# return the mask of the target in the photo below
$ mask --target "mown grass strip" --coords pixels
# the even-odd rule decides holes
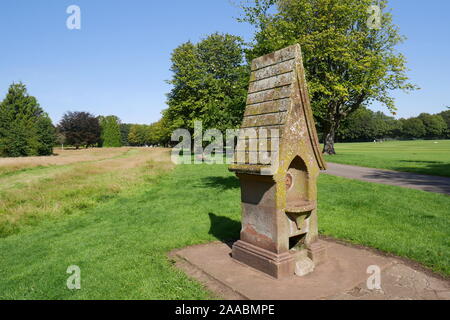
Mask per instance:
[[[373,168],[385,169],[431,175],[450,177],[450,140],[440,140],[436,141],[428,140],[422,141],[390,141],[382,143],[340,143],[336,144],[337,155],[325,157],[327,161],[344,164]]]

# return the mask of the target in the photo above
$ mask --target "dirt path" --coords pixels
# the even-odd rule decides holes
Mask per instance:
[[[405,172],[401,172],[379,169],[367,168],[340,164],[332,163],[328,163],[328,170],[323,173],[332,175],[369,182],[383,184],[391,185],[421,190],[429,192],[440,193],[450,195],[450,178],[417,174]]]

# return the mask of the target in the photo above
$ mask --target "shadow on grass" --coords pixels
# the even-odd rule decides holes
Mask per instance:
[[[240,183],[237,177],[233,176],[226,177],[216,176],[210,176],[212,177],[207,177],[202,179],[202,183],[206,186],[210,188],[225,190],[240,188]]]
[[[394,170],[411,172],[419,174],[425,174],[435,176],[450,177],[450,163],[446,163],[434,161],[424,161],[404,160],[399,161],[405,163],[413,163],[424,164],[424,166],[418,167],[407,167],[391,168]]]
[[[450,178],[448,177],[437,176],[420,174],[413,172],[390,171],[380,170],[371,170],[373,171],[369,174],[364,175],[364,178],[371,179],[375,179],[374,183],[375,182],[379,182],[388,181],[395,185],[399,185],[405,187],[411,187],[419,189],[430,192],[439,193],[450,195]],[[402,168],[403,170],[406,168]]]
[[[209,216],[211,224],[209,234],[212,235],[219,240],[224,243],[231,247],[231,246],[239,237],[240,232],[241,228],[241,223],[224,216],[219,216],[213,213],[209,213]]]
[[[442,162],[438,161],[430,161],[414,160],[401,160],[398,162],[409,163],[418,163],[435,164],[442,164]]]

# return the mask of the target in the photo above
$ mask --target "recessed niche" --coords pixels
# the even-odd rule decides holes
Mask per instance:
[[[307,201],[308,203],[308,173],[306,165],[300,157],[296,157],[292,162],[290,166],[286,175],[286,207],[289,208],[298,207],[299,205],[304,206]]]
[[[301,234],[303,235],[300,235],[289,238],[289,250],[299,251],[304,249],[306,248],[305,245],[306,234]]]

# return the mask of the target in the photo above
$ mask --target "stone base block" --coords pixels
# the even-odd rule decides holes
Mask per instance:
[[[238,241],[233,246],[232,255],[233,259],[262,272],[276,279],[283,279],[293,277],[295,273],[295,259],[287,252],[283,254],[276,254],[243,241]]]
[[[317,241],[318,242],[313,243],[308,249],[308,257],[314,262],[315,266],[317,266],[323,263],[327,260],[327,249],[322,243]]]
[[[328,250],[328,256],[326,261],[315,268],[314,272],[304,277],[295,276],[282,280],[272,278],[259,271],[237,262],[231,258],[232,249],[226,244],[219,242],[194,246],[175,251],[170,259],[175,259],[176,265],[192,277],[203,283],[210,290],[225,299],[270,300],[377,300],[381,299],[398,300],[449,299],[450,282],[434,276],[430,272],[420,269],[414,269],[398,259],[377,254],[371,250],[339,244],[329,240],[323,241],[319,240]],[[382,286],[383,292],[367,290],[367,268],[374,265],[380,266],[382,274]]]
[[[297,261],[296,260],[295,270],[295,274],[300,277],[305,276],[313,272],[315,268],[315,264],[314,263],[310,258],[306,257],[304,257],[304,258]]]

